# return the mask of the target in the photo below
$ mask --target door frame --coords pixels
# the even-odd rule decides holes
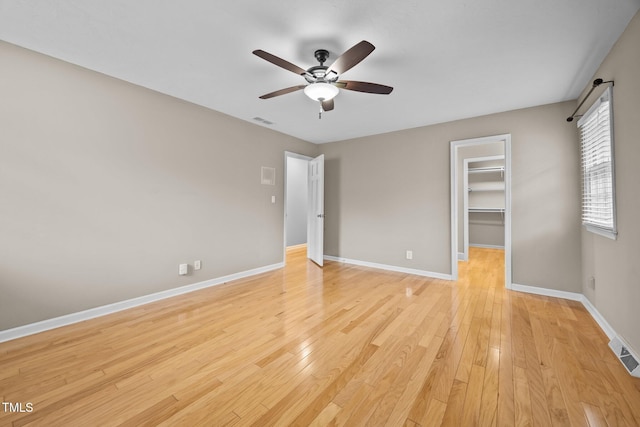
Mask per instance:
[[[510,290],[512,286],[512,253],[511,230],[511,167],[512,163],[511,156],[511,133],[491,136],[450,141],[450,154],[451,214],[450,225],[451,223],[451,274],[452,280],[458,280],[458,215],[460,207],[458,203],[458,148],[468,146],[488,144],[502,141],[504,143],[505,173],[504,177],[505,181],[505,287]]]
[[[283,180],[284,184],[283,195],[284,193],[283,202],[283,261],[286,265],[287,233],[287,205],[288,201],[287,196],[287,183],[288,177],[287,162],[288,158],[293,158],[301,160],[309,161],[313,159],[313,157],[308,156],[293,152],[285,151],[284,154],[284,178]],[[307,204],[307,215],[309,208]],[[308,185],[308,178],[307,183]]]

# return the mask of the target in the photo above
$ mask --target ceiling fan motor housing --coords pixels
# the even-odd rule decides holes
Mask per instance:
[[[315,57],[321,65],[317,66],[310,67],[307,72],[304,76],[308,83],[327,82],[335,82],[339,77],[337,73],[330,73],[329,77],[326,72],[329,67],[325,66],[324,63],[329,57],[329,52],[324,49],[317,49],[314,54]]]

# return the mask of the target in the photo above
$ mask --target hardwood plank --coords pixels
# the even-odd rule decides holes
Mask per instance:
[[[331,402],[315,417],[310,423],[306,424],[310,427],[322,427],[328,425],[336,416],[342,409],[341,407]]]
[[[465,342],[460,362],[456,371],[455,379],[462,382],[468,382],[474,359],[477,348],[477,342],[475,338],[478,336],[481,325],[481,322],[474,322],[470,328],[468,336]]]
[[[499,376],[500,356],[500,352],[498,348],[490,347],[483,381],[482,394],[480,409],[479,425],[482,426],[492,427],[497,425],[498,392],[499,388],[498,382]]]
[[[344,366],[344,368],[338,368],[334,371],[330,373],[327,383],[328,384],[316,398],[308,404],[306,408],[297,417],[294,421],[294,424],[303,425],[307,424],[309,420],[313,420],[332,403],[337,405],[338,398],[338,394],[345,391],[350,383],[361,385],[364,381],[352,381],[354,376],[379,348],[373,344],[369,344],[363,348],[356,348],[357,354],[354,356],[345,356],[344,363],[337,366]],[[344,402],[348,402],[352,399],[351,395],[344,393]]]
[[[545,392],[547,405],[549,409],[551,424],[555,427],[570,427],[571,425],[564,399],[553,369],[549,367],[542,368],[542,373],[545,386]]]
[[[626,412],[626,419],[632,424],[640,425],[640,381],[634,378],[629,382],[629,376],[624,367],[617,362],[613,363],[604,362],[599,365],[599,371],[606,380],[605,387],[608,387],[609,395],[618,397],[617,407]]]
[[[482,366],[474,364],[472,368],[465,396],[464,406],[462,412],[462,421],[461,425],[468,426],[479,426],[480,409],[482,392],[485,372],[485,368]]]
[[[446,403],[446,408],[441,425],[444,426],[458,427],[463,425],[462,422],[464,403],[466,398],[467,384],[458,380],[454,380],[448,400]],[[419,421],[420,424],[425,423],[428,413],[425,412],[425,417]]]
[[[620,404],[620,400],[624,398],[619,393],[613,392],[613,393],[600,396],[601,403],[600,407],[607,422],[610,427],[615,427],[619,426],[624,427],[638,426],[627,404]]]
[[[510,294],[505,293],[503,297],[501,331],[501,339],[499,372],[498,377],[498,414],[497,425],[501,427],[512,427],[515,422],[515,400],[513,376],[513,365],[511,335],[512,335],[511,322],[511,301]]]
[[[437,427],[442,425],[445,413],[448,405],[436,399],[431,399],[428,405],[426,410],[425,415],[422,421],[421,427]],[[419,424],[411,422],[416,426]],[[388,425],[394,425],[393,423]]]
[[[426,380],[431,372],[431,367],[443,342],[443,338],[433,335],[433,339],[427,344],[425,353],[397,401],[396,405],[386,421],[391,425],[399,425],[404,420],[411,416],[410,412],[414,411],[413,416],[424,414],[431,420],[432,412],[436,409],[430,408],[432,404],[427,394],[422,392]],[[425,409],[423,410],[418,409],[414,410],[414,407]],[[447,404],[441,403],[446,407]]]
[[[533,416],[531,408],[531,402],[529,390],[529,386],[525,370],[517,366],[514,371],[514,387],[515,409],[515,421],[514,426],[518,427],[533,426]]]
[[[586,417],[590,427],[610,427],[602,412],[598,406],[591,405],[582,401],[582,406],[583,406]]]
[[[352,415],[361,405],[366,399],[369,394],[373,392],[374,388],[370,385],[364,382],[358,383],[358,388],[351,394],[351,398],[342,406],[342,410],[336,416],[332,422],[333,425],[338,426],[349,426],[348,422]]]
[[[406,355],[406,360],[395,378],[390,378],[392,383],[385,391],[383,388],[383,393],[375,410],[367,421],[372,425],[383,425],[387,423],[394,410],[396,405],[419,365],[420,361],[424,359],[427,349],[421,346],[415,346],[415,338],[413,343],[407,342],[403,350]],[[376,387],[380,387],[381,383],[377,382]]]
[[[581,374],[571,355],[571,351],[566,344],[561,342],[556,344],[554,348],[554,368],[562,394],[563,394],[568,416],[572,426],[588,426],[584,411],[580,402],[579,391],[575,378]]]

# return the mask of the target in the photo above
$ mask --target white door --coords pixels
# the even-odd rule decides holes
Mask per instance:
[[[324,224],[324,155],[321,155],[316,158],[309,161],[308,172],[308,193],[309,201],[308,208],[307,257],[320,266],[323,266]]]

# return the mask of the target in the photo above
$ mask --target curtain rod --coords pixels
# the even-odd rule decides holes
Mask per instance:
[[[611,83],[613,87],[614,85],[614,80],[604,81],[602,80],[604,79],[598,78],[594,80],[591,88],[587,94],[579,104],[576,109],[571,116],[566,119],[567,122],[571,122],[577,117],[581,117],[581,115],[576,115],[576,114],[581,107],[591,94],[595,88],[604,83]]]

